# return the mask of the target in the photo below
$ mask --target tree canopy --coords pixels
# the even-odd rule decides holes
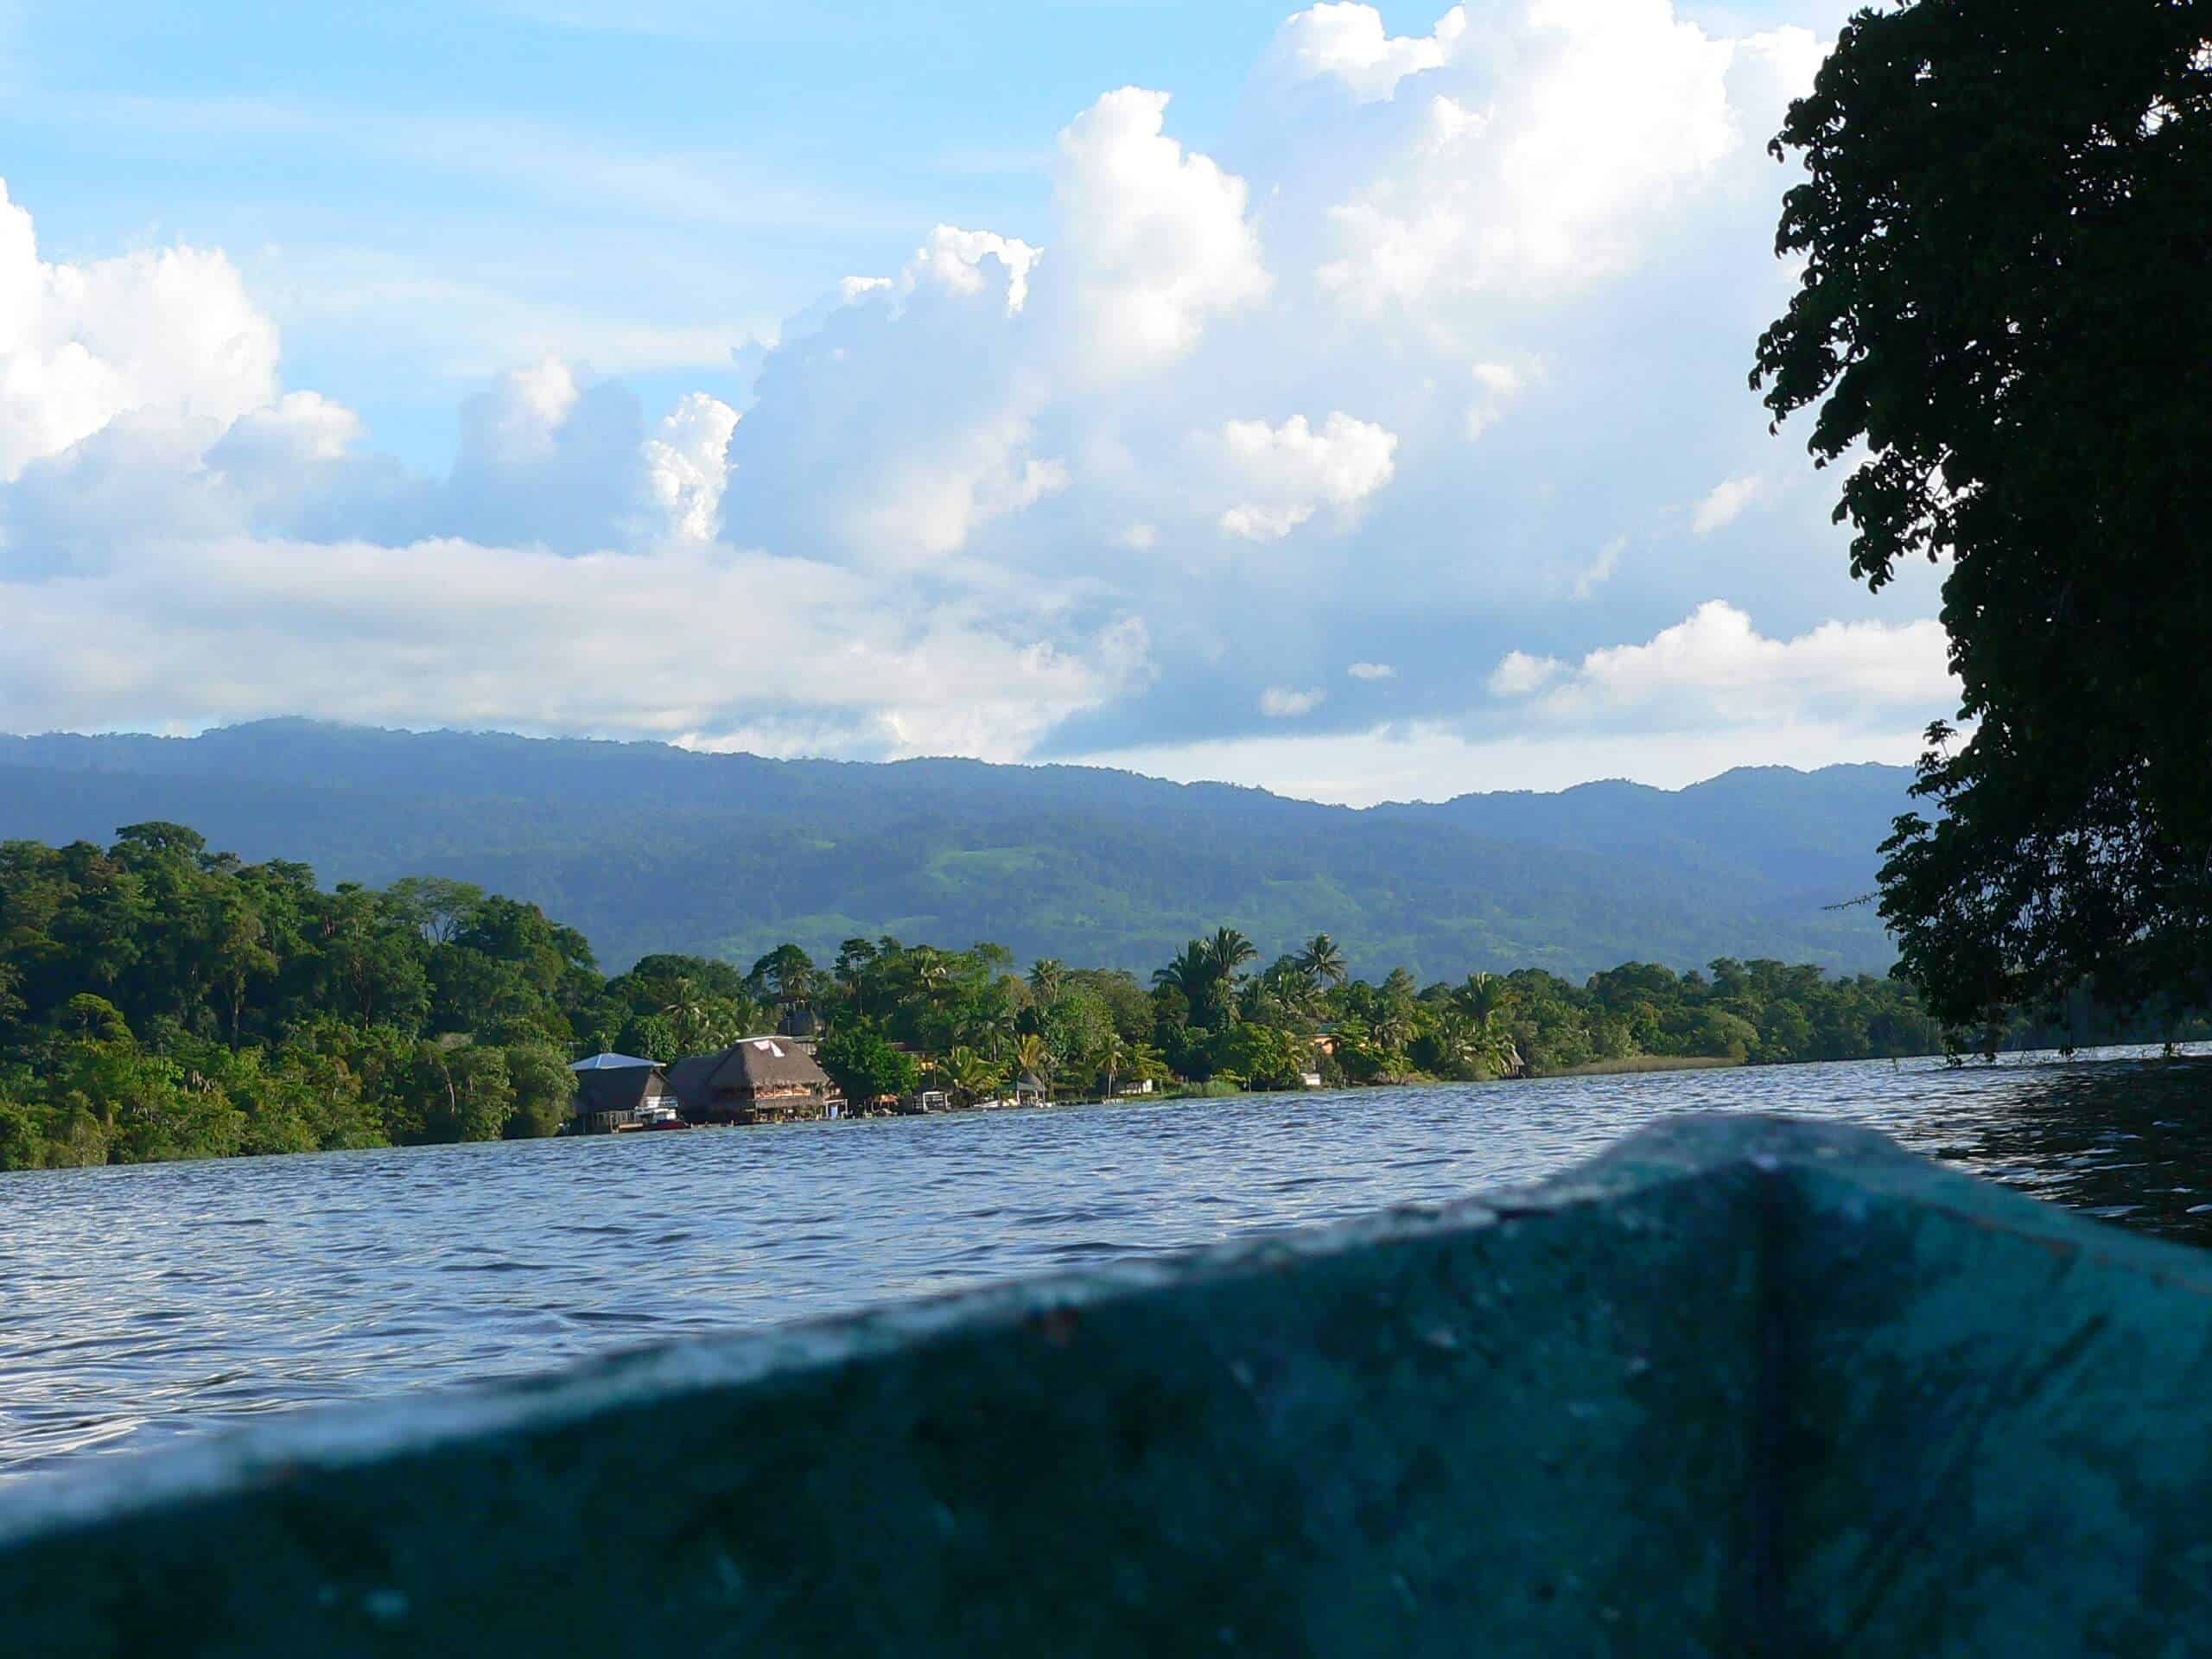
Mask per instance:
[[[1752,381],[1777,420],[1818,404],[1808,445],[1818,464],[1848,463],[1835,516],[1853,525],[1852,569],[1876,589],[1915,556],[1948,563],[1942,616],[1962,693],[1959,724],[1932,727],[1916,791],[1937,810],[1901,817],[1882,872],[1882,912],[1936,1014],[1963,1027],[2087,986],[2107,1003],[2204,1006],[2212,987],[2212,684],[2198,658],[2212,632],[2212,469],[2203,459],[2212,422],[2212,53],[2204,0],[1914,0],[1855,16],[1772,147],[1806,169],[1785,199],[1777,249],[1804,263],[1798,292],[1760,342]]]
[[[1578,982],[1535,969],[1425,984],[1402,966],[1374,982],[1349,976],[1326,938],[1263,963],[1242,930],[1221,926],[1190,941],[1145,984],[1134,973],[1039,957],[1025,975],[1004,946],[909,944],[891,935],[847,938],[825,972],[797,944],[778,946],[747,971],[713,958],[659,954],[603,980],[578,934],[532,907],[450,880],[322,890],[303,864],[243,862],[177,825],[137,825],[108,848],[0,842],[0,1168],[534,1136],[559,1130],[572,1109],[572,1059],[606,1048],[661,1061],[715,1050],[783,1019],[802,1018],[819,1033],[819,1061],[855,1106],[931,1086],[964,1104],[1006,1096],[1032,1080],[1065,1096],[1095,1097],[1146,1083],[1215,1090],[1431,1079],[1472,1081],[1649,1056],[1783,1061],[1925,1053],[1944,1046],[1942,1033],[1898,979],[1826,976],[1818,967],[1721,958],[1700,973],[1632,962]],[[2120,1035],[2080,1002],[2044,1041],[2082,1043]]]

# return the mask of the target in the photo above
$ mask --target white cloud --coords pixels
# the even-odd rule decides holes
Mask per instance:
[[[811,563],[682,546],[650,558],[601,553],[576,557],[443,540],[396,547],[227,537],[185,544],[145,543],[114,571],[91,580],[0,582],[0,601],[12,624],[0,637],[0,704],[10,725],[35,728],[162,722],[188,727],[308,709],[330,716],[405,726],[464,724],[700,739],[794,723],[815,733],[821,749],[877,757],[950,751],[1014,760],[1057,721],[1126,690],[1145,664],[1142,629],[1110,628],[1067,648],[879,594],[876,583]]]
[[[1763,480],[1755,475],[1725,480],[1700,499],[1694,510],[1692,521],[1693,532],[1699,536],[1708,535],[1736,521],[1764,491]]]
[[[1224,533],[1254,540],[1279,539],[1307,522],[1322,505],[1350,510],[1388,485],[1394,475],[1397,436],[1383,428],[1338,411],[1328,416],[1318,431],[1299,415],[1276,427],[1258,420],[1231,420],[1222,428],[1221,439],[1238,493],[1249,498],[1225,512],[1218,521]]]
[[[276,396],[277,332],[252,306],[232,264],[222,254],[179,247],[81,264],[49,264],[40,259],[31,214],[12,203],[0,181],[0,481],[14,480],[34,460],[58,454],[123,415],[138,413],[225,425]]]
[[[449,474],[426,479],[362,451],[362,422],[329,397],[276,385],[276,336],[219,256],[173,251],[86,267],[41,265],[25,213],[0,207],[8,304],[0,313],[0,428],[10,478],[0,499],[0,725],[17,728],[194,726],[295,711],[403,725],[468,724],[717,741],[730,733],[802,733],[818,748],[866,756],[948,751],[1016,759],[1061,721],[1141,687],[1153,671],[1142,620],[1095,600],[1074,609],[1064,584],[934,580],[925,588],[810,558],[739,551],[721,540],[737,411],[696,391],[648,428],[632,394],[556,357],[500,375],[461,410],[459,449]],[[975,453],[938,537],[1067,488],[1065,463],[1027,452],[1027,422],[1007,416],[958,435]],[[945,243],[955,264],[964,250],[1020,274],[1003,246]],[[974,296],[961,276],[927,277],[955,303]]]
[[[1387,94],[1417,104],[1399,124],[1396,152],[1328,210],[1337,251],[1320,273],[1324,286],[1348,307],[1370,314],[1463,294],[1538,299],[1583,289],[1629,264],[1645,236],[1666,227],[1678,196],[1748,147],[1729,79],[1738,47],[1676,16],[1669,0],[1525,0],[1510,22],[1485,22],[1479,48],[1459,34],[1437,70]],[[1792,51],[1805,31],[1783,31],[1763,49],[1755,92],[1764,101],[1782,98],[1785,74],[1808,74],[1813,56]]]
[[[1249,504],[1225,510],[1217,522],[1223,535],[1255,542],[1277,541],[1286,537],[1313,518],[1313,509],[1309,505],[1269,508]]]
[[[1256,232],[1246,219],[1246,183],[1164,134],[1167,93],[1126,87],[1099,99],[1062,133],[1056,188],[1062,238],[1051,257],[1066,261],[1071,278],[1058,319],[1071,343],[1079,374],[1101,384],[1160,370],[1189,353],[1210,319],[1243,309],[1265,297],[1271,287]]]
[[[1326,78],[1340,82],[1361,103],[1391,98],[1404,77],[1446,65],[1467,35],[1465,8],[1457,5],[1442,16],[1429,36],[1389,37],[1379,11],[1364,3],[1323,3],[1294,15],[1281,26],[1270,53],[1273,73],[1289,83]]]
[[[663,422],[659,434],[645,443],[645,489],[649,500],[665,518],[666,533],[678,539],[697,543],[711,543],[719,533],[721,504],[728,481],[727,450],[741,418],[734,410],[702,392],[689,393]]]
[[[1643,721],[1737,723],[1771,721],[1785,711],[1837,719],[1845,709],[1888,716],[1899,710],[1926,709],[1929,717],[1956,710],[1958,688],[1948,669],[1947,635],[1933,618],[1898,623],[1829,621],[1789,640],[1763,637],[1744,611],[1714,600],[1644,644],[1606,647],[1589,652],[1571,670],[1557,660],[1509,652],[1491,675],[1491,690],[1500,696],[1530,698],[1529,709],[1554,721],[1609,721],[1625,715]]]
[[[1349,677],[1358,680],[1370,682],[1396,678],[1397,670],[1389,664],[1363,661],[1350,664],[1345,671]]]
[[[1269,719],[1298,718],[1310,714],[1325,702],[1326,693],[1321,689],[1302,690],[1270,686],[1262,692],[1258,704],[1259,712]]]
[[[1487,688],[1493,696],[1507,697],[1522,696],[1553,681],[1563,671],[1566,665],[1552,657],[1539,658],[1516,650],[1506,653],[1487,680]]]
[[[1020,312],[1027,298],[1030,273],[1043,251],[1018,239],[941,224],[934,227],[927,242],[918,251],[904,273],[901,286],[908,292],[925,283],[932,283],[949,294],[971,296],[983,292],[988,282],[982,267],[986,259],[997,263],[1005,295],[1004,309],[1009,316]],[[856,290],[854,279],[847,279],[845,296],[848,302],[877,285],[862,281]]]
[[[270,405],[247,411],[235,421],[207,454],[207,464],[221,473],[243,479],[266,480],[288,471],[308,469],[344,459],[365,434],[363,423],[355,412],[309,391],[287,393]]]
[[[1019,414],[1005,413],[941,432],[937,445],[919,454],[884,462],[874,474],[872,497],[855,504],[845,524],[856,545],[873,550],[879,562],[896,564],[938,558],[961,551],[981,526],[1025,509],[1068,486],[1071,476],[1064,459],[1029,455],[1032,423]]]
[[[1590,565],[1577,574],[1570,589],[1570,596],[1575,602],[1587,601],[1617,573],[1621,556],[1628,546],[1628,537],[1618,536],[1605,545]]]
[[[452,271],[254,253],[244,283],[221,256],[171,250],[94,266],[40,266],[22,213],[1,210],[0,321],[0,725],[176,721],[264,709],[658,734],[797,752],[1065,753],[1216,727],[1321,741],[1365,695],[1325,703],[1317,687],[1417,663],[1387,699],[1410,717],[1451,724],[1504,712],[1564,744],[1614,728],[1738,730],[1681,685],[1612,702],[1595,646],[1664,639],[1693,596],[1719,595],[1795,652],[1823,617],[1868,614],[1816,503],[1775,492],[1806,559],[1745,561],[1725,537],[1690,537],[1680,480],[1719,477],[1713,455],[1751,457],[1764,417],[1740,384],[1747,319],[1770,315],[1789,276],[1766,258],[1779,183],[1760,146],[1818,57],[1802,30],[1732,39],[1653,0],[1496,0],[1395,38],[1370,7],[1313,6],[1284,26],[1237,121],[1237,174],[1172,136],[1166,94],[1124,87],[1075,112],[1058,143],[1050,215],[1019,238],[938,203],[870,230],[881,253],[820,266],[891,272],[847,279],[787,321],[719,326],[720,292],[702,291],[666,328],[609,333],[549,273],[536,310]],[[473,372],[452,463],[428,470],[380,454],[343,398],[373,409],[428,360]],[[274,325],[247,297],[358,326],[364,360],[397,339],[390,381],[283,385]],[[620,674],[600,612],[695,658],[668,677]],[[698,364],[727,378],[653,388],[650,407],[608,372]],[[116,621],[73,657],[13,631],[82,627],[105,608]],[[526,586],[531,603],[469,600],[444,626],[442,571],[462,594]],[[790,644],[776,662],[747,651],[745,627],[772,614]],[[690,198],[697,168],[653,188]],[[590,623],[544,620],[537,596]],[[1651,551],[1623,562],[1624,527]]]
[[[1421,721],[1344,732],[1300,731],[1100,750],[1077,757],[1087,764],[1114,766],[1185,782],[1214,781],[1266,788],[1295,797],[1360,808],[1388,801],[1441,800],[1465,793],[1513,790],[1558,790],[1597,779],[1623,779],[1675,790],[1735,767],[1863,762],[1909,766],[1922,751],[1917,728],[1869,728],[1846,722],[1776,721],[1754,725],[1662,734],[1545,731],[1535,734],[1473,735],[1446,721]]]
[[[1465,430],[1469,442],[1478,441],[1502,418],[1505,404],[1520,393],[1527,385],[1527,375],[1509,364],[1476,363],[1471,372],[1478,390],[1465,416]]]

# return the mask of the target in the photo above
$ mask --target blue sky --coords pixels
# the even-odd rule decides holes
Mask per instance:
[[[1783,174],[1762,147],[1844,10],[1805,0],[1721,8],[1644,0],[1500,0],[1456,8],[1113,3],[914,9],[531,0],[502,6],[104,7],[97,32],[54,7],[1,8],[0,728],[184,728],[271,713],[645,737],[785,753],[1094,760],[1357,800],[1626,775],[1677,784],[1738,762],[1910,758],[1918,727],[1949,709],[1933,572],[1860,594],[1797,434],[1773,439],[1744,383],[1752,339],[1789,289],[1769,250]]]

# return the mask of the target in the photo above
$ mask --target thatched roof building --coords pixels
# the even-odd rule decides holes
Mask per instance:
[[[603,1053],[570,1066],[577,1080],[573,1108],[576,1128],[587,1133],[608,1133],[628,1128],[639,1122],[670,1093],[666,1075],[658,1063],[630,1056]]]
[[[747,1038],[714,1054],[681,1059],[671,1069],[670,1078],[683,1117],[693,1122],[745,1123],[822,1116],[833,1090],[830,1079],[817,1063],[790,1040],[780,1037]]]

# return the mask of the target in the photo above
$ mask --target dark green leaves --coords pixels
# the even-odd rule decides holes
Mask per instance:
[[[1884,872],[1885,908],[1907,966],[1945,1019],[1967,1025],[2091,984],[2108,1000],[2202,1004],[2212,993],[2205,930],[2212,903],[2212,686],[2200,664],[2212,631],[2212,470],[2203,464],[2212,408],[2212,86],[2207,73],[2207,7],[2190,0],[1919,0],[1857,16],[1776,143],[1808,175],[1786,195],[1777,250],[1806,263],[1798,294],[1759,342],[1753,382],[1777,421],[1816,408],[1808,446],[1817,464],[1848,462],[1838,514],[1853,526],[1852,569],[1878,589],[1909,559],[1949,560],[1943,613],[1971,730],[1956,747],[1933,746],[1918,787],[1942,815],[1901,821]]]

